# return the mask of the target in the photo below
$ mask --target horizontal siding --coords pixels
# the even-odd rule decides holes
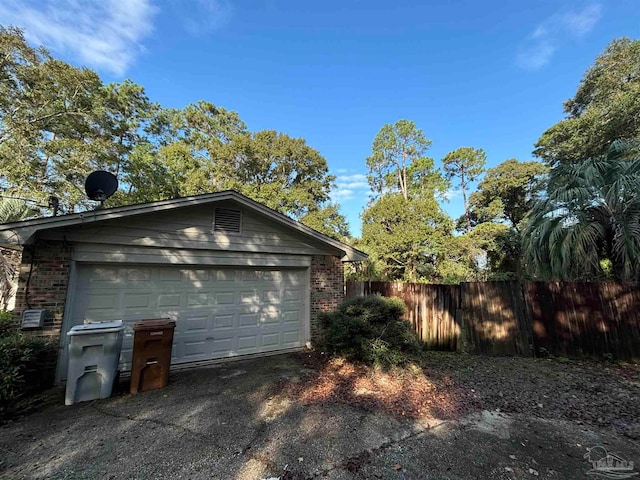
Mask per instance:
[[[311,263],[311,256],[297,255],[258,254],[242,252],[187,250],[148,248],[129,246],[120,246],[104,244],[87,244],[77,243],[74,248],[72,260],[80,262],[93,263],[127,263],[177,265],[241,266],[278,267],[308,267]]]
[[[212,232],[214,207],[239,208],[232,202],[219,202],[212,205],[189,207],[173,211],[142,215],[125,219],[106,221],[98,225],[81,225],[43,232],[42,238],[52,240],[64,240],[75,243],[94,243],[194,250],[216,250],[230,252],[241,252],[310,255],[341,255],[338,250],[269,220],[246,209],[242,209],[242,233],[237,235]]]

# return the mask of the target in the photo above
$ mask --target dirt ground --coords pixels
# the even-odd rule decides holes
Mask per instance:
[[[329,357],[317,352],[306,352],[299,355],[301,359],[314,373],[305,377],[303,382],[284,384],[283,390],[298,400],[308,404],[319,402],[340,402],[418,419],[426,417],[455,420],[473,411],[484,410],[507,413],[518,413],[549,420],[560,419],[597,427],[607,427],[634,440],[640,440],[640,366],[631,364],[617,364],[602,362],[569,360],[562,358],[536,359],[531,358],[478,356],[441,352],[426,352],[420,364],[385,371]]]
[[[406,371],[381,372],[307,353],[279,356],[172,373],[169,387],[132,396],[123,394],[108,399],[64,407],[61,396],[53,396],[57,403],[0,427],[0,478],[109,479],[131,478],[246,479],[382,478],[387,479],[567,479],[592,478],[587,448],[602,447],[591,452],[607,452],[640,465],[640,446],[637,438],[640,380],[638,367],[573,361],[478,357],[436,353],[427,355],[422,364]]]

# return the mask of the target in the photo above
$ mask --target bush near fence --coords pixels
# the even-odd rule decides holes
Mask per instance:
[[[405,317],[428,348],[498,355],[517,355],[526,356],[546,354],[577,357],[585,355],[640,362],[640,285],[635,283],[539,282],[506,281],[502,282],[469,282],[458,285],[410,284],[395,282],[347,282],[347,297],[377,294],[402,298],[407,306]]]

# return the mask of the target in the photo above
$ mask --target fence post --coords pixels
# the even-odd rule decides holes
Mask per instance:
[[[466,303],[468,301],[466,293],[468,289],[468,282],[460,282],[460,308],[456,310],[456,315],[458,318],[460,329],[459,352],[464,353],[472,353],[471,342],[471,337],[468,323],[469,309]]]

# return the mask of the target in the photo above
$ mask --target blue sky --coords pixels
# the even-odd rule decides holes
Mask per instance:
[[[510,157],[529,161],[534,143],[545,129],[562,118],[562,102],[573,95],[583,72],[612,39],[621,36],[640,37],[640,1],[456,1],[444,2],[334,1],[310,2],[273,0],[232,2],[223,0],[133,0],[90,2],[75,0],[0,0],[0,24],[21,26],[31,42],[45,45],[68,62],[96,69],[107,82],[130,78],[145,87],[150,98],[168,107],[179,107],[203,99],[238,112],[251,130],[274,129],[302,138],[322,153],[338,182],[332,198],[340,203],[355,235],[360,233],[359,214],[367,199],[365,158],[370,154],[372,140],[382,125],[403,118],[412,119],[433,143],[429,153],[438,162],[447,152],[466,145],[486,150],[490,167]],[[444,207],[454,218],[462,214],[461,196],[454,190]]]

